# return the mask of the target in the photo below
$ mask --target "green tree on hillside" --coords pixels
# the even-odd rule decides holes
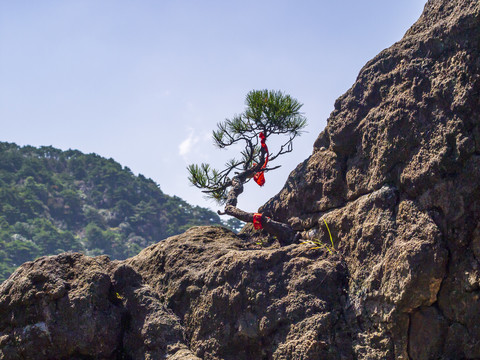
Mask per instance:
[[[115,259],[123,259],[135,255],[144,247],[197,225],[223,225],[218,215],[210,210],[192,206],[179,198],[166,195],[154,181],[141,175],[135,176],[130,169],[123,167],[112,159],[107,159],[95,154],[84,154],[76,150],[61,151],[50,146],[37,148],[32,146],[21,147],[15,144],[0,142],[0,282],[24,262],[46,255],[51,255],[66,251],[80,251],[90,255],[106,254]]]

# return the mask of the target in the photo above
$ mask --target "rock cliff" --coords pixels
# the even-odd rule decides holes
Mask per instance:
[[[111,261],[105,257],[89,258],[75,253],[42,258],[25,264],[0,286],[0,359],[444,359],[480,359],[480,2],[476,0],[429,0],[422,15],[401,40],[366,64],[352,88],[337,100],[327,126],[315,142],[313,154],[292,172],[283,190],[263,207],[263,213],[288,223],[305,238],[329,241],[324,221],[328,223],[337,251],[333,253],[296,243],[284,247],[263,237],[264,246],[256,244],[259,235],[247,229],[240,237],[220,227],[198,227],[154,245],[126,261]]]

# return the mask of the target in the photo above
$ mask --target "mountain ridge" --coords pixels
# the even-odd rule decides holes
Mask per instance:
[[[56,254],[66,251],[81,251],[91,255],[107,254],[114,259],[123,259],[135,255],[143,248],[157,241],[182,232],[194,225],[227,225],[213,211],[197,206],[191,206],[179,197],[166,195],[155,182],[141,175],[135,176],[128,167],[123,167],[111,158],[107,159],[95,154],[84,154],[77,150],[62,151],[51,146],[37,147],[0,142],[0,270],[0,280],[4,280],[18,265],[39,256]]]

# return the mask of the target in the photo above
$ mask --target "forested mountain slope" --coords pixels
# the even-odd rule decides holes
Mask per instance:
[[[114,161],[94,154],[87,155],[75,150],[63,151],[50,147],[37,148],[30,146],[20,147],[15,144],[1,142],[0,147],[0,281],[4,280],[16,267],[39,256],[70,251],[80,251],[90,255],[107,254],[115,259],[123,259],[134,255],[146,246],[165,238],[182,232],[194,225],[222,224],[218,215],[208,209],[192,206],[176,196],[172,197],[163,193],[155,182],[141,175],[136,176],[127,168]]]

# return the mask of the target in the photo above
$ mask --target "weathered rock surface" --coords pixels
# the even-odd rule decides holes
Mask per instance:
[[[326,239],[323,218],[328,223],[347,267],[349,285],[346,291],[359,323],[359,332],[353,335],[352,340],[355,355],[360,358],[438,359],[442,356],[447,359],[480,358],[480,95],[480,1],[466,0],[432,0],[427,3],[424,13],[400,42],[383,51],[362,69],[355,84],[347,93],[337,100],[325,130],[316,141],[313,154],[292,173],[284,189],[264,207],[264,212],[282,221],[287,221],[306,237],[315,236]]]
[[[351,358],[352,350],[347,321],[348,312],[344,290],[347,285],[346,268],[339,256],[328,256],[299,245],[263,247],[249,244],[228,230],[218,227],[198,227],[149,247],[135,257],[123,262],[111,262],[105,257],[91,258],[78,254],[66,254],[44,258],[25,264],[0,286],[0,358],[13,359],[270,359],[318,358],[322,359]]]
[[[0,359],[159,359],[169,355],[172,360],[180,350],[184,355],[182,359],[198,359],[188,349],[185,344],[183,328],[178,318],[160,301],[159,296],[148,285],[143,283],[141,276],[126,265],[111,262],[107,257],[90,258],[80,254],[65,254],[43,258],[25,264],[0,286]]]
[[[281,247],[271,239],[267,246],[256,245],[250,230],[239,237],[219,227],[196,228],[147,248],[135,257],[122,262],[111,262],[106,257],[90,258],[77,254],[65,254],[24,264],[0,288],[0,359],[400,359],[480,359],[480,2],[476,0],[429,0],[421,17],[401,40],[366,64],[352,88],[337,101],[327,126],[315,142],[313,154],[292,172],[283,190],[263,207],[263,213],[288,223],[306,239],[318,239],[330,243],[324,220],[328,223],[337,250],[333,255],[324,249],[313,249],[299,243]]]

